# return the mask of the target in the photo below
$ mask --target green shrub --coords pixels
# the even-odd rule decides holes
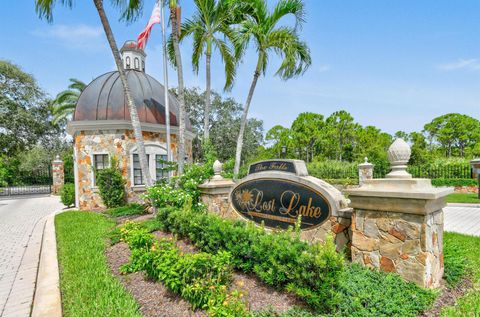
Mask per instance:
[[[214,215],[170,208],[162,208],[157,211],[157,220],[164,224],[164,229],[188,238],[196,244],[203,251],[212,253],[221,250],[231,252],[233,265],[237,268],[246,272],[254,272],[261,280],[270,285],[293,292],[305,299],[312,307],[326,311],[330,310],[338,301],[337,287],[343,276],[344,263],[342,255],[338,254],[331,239],[322,245],[310,245],[300,240],[298,235],[290,231],[269,233],[251,223],[222,219]]]
[[[232,274],[231,257],[228,252],[219,252],[215,254],[204,253],[182,254],[172,241],[165,239],[155,241],[153,234],[149,233],[139,224],[129,222],[121,229],[122,239],[126,241],[132,251],[131,262],[121,268],[123,272],[145,271],[150,278],[161,281],[171,291],[178,294],[191,303],[193,309],[199,308],[204,309],[212,316],[247,316],[247,311],[244,303],[240,301],[238,292],[229,292],[227,287],[230,283]]]
[[[67,183],[62,186],[60,193],[61,202],[66,206],[69,207],[75,203],[75,188],[74,184],[68,183]]]
[[[309,163],[307,167],[310,175],[322,179],[358,179],[358,163],[336,161],[332,160],[327,160],[323,161],[317,161]]]
[[[478,185],[478,181],[474,179],[451,179],[439,178],[437,179],[432,179],[432,185],[435,186],[476,186]]]
[[[96,183],[99,189],[99,193],[101,198],[103,202],[107,208],[113,208],[123,206],[126,204],[125,181],[122,176],[122,172],[118,167],[116,160],[112,158],[111,166],[107,168],[95,171],[96,175]]]
[[[436,292],[426,289],[421,288],[413,283],[404,281],[401,277],[395,274],[381,272],[364,267],[357,264],[348,265],[345,272],[345,278],[341,281],[340,288],[340,299],[335,310],[335,316],[356,316],[361,317],[402,316],[406,317],[411,316],[416,316],[430,307],[436,296]]]
[[[335,185],[345,185],[343,186],[350,185],[358,185],[358,179],[350,179],[346,178],[348,179],[324,179],[325,182]]]
[[[137,215],[146,214],[147,212],[146,206],[136,203],[132,203],[125,206],[118,207],[109,209],[104,212],[106,213],[113,217],[129,216],[133,215]]]

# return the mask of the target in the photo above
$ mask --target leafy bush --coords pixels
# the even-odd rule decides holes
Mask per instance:
[[[478,185],[478,181],[474,179],[448,179],[440,178],[438,179],[432,179],[432,185],[435,186],[474,186]]]
[[[194,164],[186,166],[184,174],[177,177],[172,177],[167,183],[160,183],[147,189],[146,197],[150,200],[155,207],[160,208],[171,206],[181,208],[190,206],[195,210],[202,210],[204,206],[199,202],[200,192],[198,186],[206,181],[209,177],[213,175],[213,163],[207,165],[207,163],[203,165]]]
[[[340,298],[335,309],[335,316],[356,316],[360,317],[401,316],[416,316],[421,312],[425,311],[433,302],[436,296],[436,292],[426,289],[421,288],[412,282],[406,282],[399,276],[395,274],[381,272],[363,267],[357,264],[353,264],[346,267],[345,276],[340,285]]]
[[[214,215],[170,208],[162,208],[157,211],[157,220],[164,224],[164,229],[188,238],[195,243],[197,247],[206,252],[229,251],[232,256],[232,262],[235,267],[246,272],[254,272],[264,282],[278,288],[283,288],[295,293],[305,299],[312,307],[326,311],[332,308],[338,301],[338,285],[343,276],[344,263],[342,255],[338,254],[331,239],[322,245],[310,245],[300,240],[299,236],[290,231],[284,232],[267,233],[264,229],[247,222],[222,219]]]
[[[68,207],[74,204],[75,202],[75,188],[74,184],[68,183],[67,183],[62,186],[60,193],[61,202],[66,206]]]
[[[107,168],[95,171],[96,175],[96,183],[99,189],[99,193],[104,203],[107,208],[113,208],[123,206],[126,204],[125,181],[122,176],[122,172],[118,167],[116,160],[112,158],[111,166]]]
[[[122,229],[122,237],[127,243],[132,251],[131,262],[120,269],[125,272],[145,271],[149,277],[160,281],[170,290],[178,294],[191,303],[193,309],[201,308],[206,310],[212,316],[247,316],[247,311],[244,303],[239,299],[241,295],[237,291],[228,292],[228,285],[230,284],[232,271],[231,258],[228,252],[219,252],[215,254],[204,253],[188,254],[182,254],[172,241],[165,239],[156,241],[153,235],[139,225],[129,222]]]
[[[358,179],[325,179],[323,180],[331,184],[336,185],[345,185],[343,186],[350,185],[358,185]]]
[[[323,179],[358,179],[358,163],[345,162],[330,160],[326,160],[324,161],[317,161],[309,163],[307,167],[309,174],[318,178]]]

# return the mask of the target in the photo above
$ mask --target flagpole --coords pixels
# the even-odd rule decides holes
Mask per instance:
[[[164,5],[163,0],[158,0],[161,10],[161,20],[162,38],[163,44],[162,42],[163,51],[162,49],[163,55],[163,71],[165,95],[165,116],[166,132],[167,154],[167,162],[173,161],[172,156],[171,149],[170,126],[170,120],[169,97],[169,91],[167,61],[166,38],[165,32],[164,11]],[[172,171],[168,171],[169,177]]]

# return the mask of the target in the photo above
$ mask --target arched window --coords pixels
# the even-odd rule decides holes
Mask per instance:
[[[126,68],[129,69],[131,68],[131,61],[129,56],[127,56],[126,59]]]
[[[139,70],[139,59],[136,57],[135,56],[134,63],[134,68],[137,70]]]

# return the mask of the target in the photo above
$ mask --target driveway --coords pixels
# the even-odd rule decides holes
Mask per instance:
[[[64,208],[57,196],[41,196],[31,197],[21,197],[5,200],[0,200],[0,316],[4,317],[17,316],[29,316],[35,288],[42,237],[46,216]]]
[[[454,232],[470,235],[480,236],[480,207],[462,206],[448,206],[444,208],[444,221],[445,225],[444,230]]]

